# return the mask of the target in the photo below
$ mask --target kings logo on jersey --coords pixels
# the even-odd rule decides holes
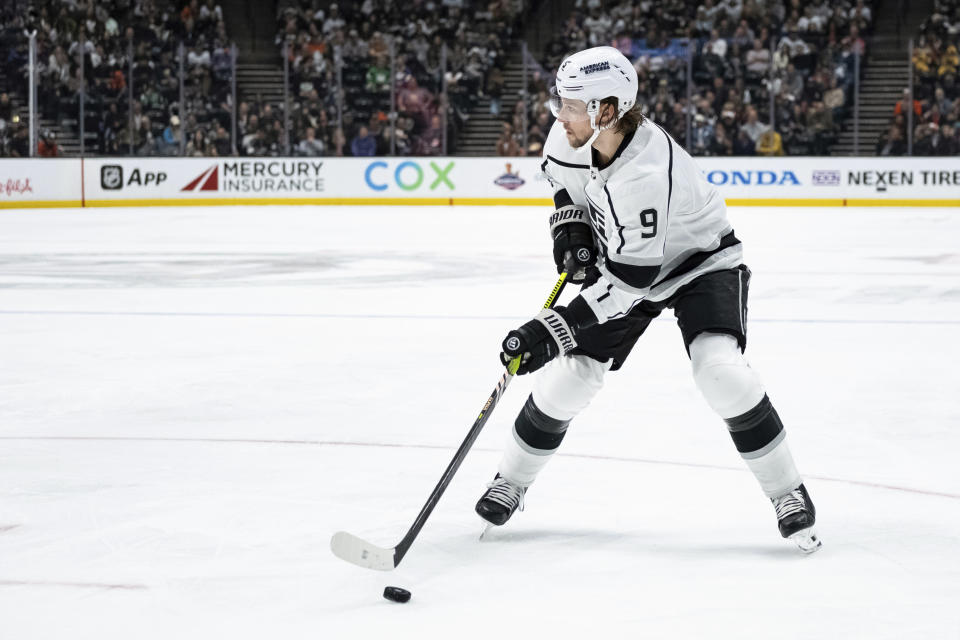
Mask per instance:
[[[525,184],[525,182],[519,175],[519,171],[515,173],[511,172],[512,163],[506,163],[506,173],[500,176],[494,180],[494,184],[512,191]]]

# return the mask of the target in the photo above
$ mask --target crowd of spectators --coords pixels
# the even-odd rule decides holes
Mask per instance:
[[[220,155],[230,153],[230,79],[231,59],[222,10],[213,0],[37,0],[29,2],[6,3],[0,14],[3,73],[7,82],[21,96],[27,96],[28,40],[24,32],[36,31],[37,98],[40,116],[55,122],[60,128],[80,132],[80,94],[84,95],[84,131],[96,139],[87,141],[87,151],[103,155],[129,154],[131,147],[136,155],[179,155],[182,131],[187,155]],[[180,47],[183,43],[184,104],[180,105]],[[15,144],[4,148],[4,155],[23,155],[24,149]],[[11,138],[16,138],[23,123],[18,123]],[[11,120],[3,118],[5,130],[11,129]]]
[[[389,0],[279,0],[276,45],[290,67],[290,132],[285,132],[283,103],[259,100],[238,103],[236,142],[231,138],[231,57],[222,10],[215,0],[38,0],[0,6],[0,62],[8,91],[0,94],[0,156],[28,155],[28,132],[14,105],[26,96],[27,31],[37,30],[38,109],[63,129],[78,129],[80,87],[84,88],[88,152],[103,154],[172,155],[240,155],[431,155],[456,151],[458,137],[477,102],[489,97],[490,111],[505,122],[495,151],[502,155],[539,155],[553,119],[547,95],[554,68],[567,53],[603,43],[617,47],[634,63],[639,75],[639,99],[652,117],[697,155],[827,155],[852,102],[856,53],[864,57],[874,18],[871,0],[578,0],[566,21],[556,29],[513,112],[501,113],[507,52],[517,46],[519,19],[535,4],[530,0],[416,0],[400,5]],[[921,156],[958,153],[960,0],[935,0],[935,12],[923,23],[914,50],[915,90],[896,104],[888,129],[876,143],[878,155],[906,153],[908,113],[913,113],[913,152]],[[42,128],[37,139],[45,156],[60,153],[54,132]],[[180,105],[179,46],[184,43],[185,101]]]
[[[697,155],[826,155],[851,104],[856,52],[863,56],[866,48],[864,37],[872,32],[873,15],[870,0],[578,0],[574,10],[547,46],[542,67],[529,82],[526,120],[520,105],[510,124],[517,137],[522,139],[523,123],[527,122],[527,154],[536,155],[553,119],[548,109],[546,80],[567,53],[590,46],[609,45],[616,47],[633,62],[639,77],[639,102],[647,106],[647,115],[668,129],[680,141],[686,143],[689,123],[690,151]]]
[[[389,0],[343,0],[340,4],[317,0],[279,0],[277,50],[288,57],[291,91],[289,136],[284,134],[284,105],[277,101],[253,100],[237,104],[236,145],[231,140],[231,58],[222,10],[215,0],[39,0],[0,7],[0,41],[4,46],[3,67],[10,91],[25,103],[28,45],[24,31],[37,31],[38,98],[41,117],[52,120],[63,130],[79,133],[79,96],[83,87],[88,152],[104,155],[133,153],[137,155],[281,155],[287,152],[304,155],[442,154],[445,133],[451,153],[471,109],[487,94],[487,76],[494,67],[502,68],[525,0],[415,0],[402,6]],[[12,104],[10,118],[0,118],[2,155],[27,155],[26,125],[17,121]],[[184,105],[180,104],[180,42],[185,70]],[[129,97],[131,57],[133,64],[133,100]],[[396,112],[391,112],[391,93],[395,96]]]
[[[4,92],[0,96],[0,157],[25,157],[29,155],[29,132],[25,123],[20,122],[19,115],[15,113],[14,105],[8,93]]]
[[[913,155],[930,156],[954,156],[960,154],[960,87],[956,81],[960,64],[960,0],[935,0],[934,12],[922,23],[914,49],[912,60],[915,81],[912,99],[910,88],[904,89],[902,98],[895,104],[889,125],[876,142],[877,155],[889,156],[904,155],[911,151]],[[912,151],[907,129],[912,120]]]
[[[514,35],[515,24],[524,7],[524,0],[414,0],[403,4],[384,0],[342,1],[336,4],[315,0],[282,0],[279,5],[277,48],[286,53],[290,71],[292,131],[291,150],[307,155],[382,155],[393,151],[400,155],[441,155],[445,131],[449,152],[455,152],[458,137],[478,100],[488,95],[488,75],[506,65],[506,49]],[[395,121],[391,121],[391,90],[396,104]]]

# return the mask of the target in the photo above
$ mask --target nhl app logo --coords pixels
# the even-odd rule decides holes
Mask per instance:
[[[105,190],[118,190],[122,188],[123,184],[123,168],[119,165],[103,165],[101,168],[101,187]]]

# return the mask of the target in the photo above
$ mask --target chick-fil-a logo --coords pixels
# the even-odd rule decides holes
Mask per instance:
[[[28,192],[33,193],[29,177],[23,180],[10,178],[12,179],[7,179],[5,183],[0,178],[0,192],[4,193],[8,196],[15,194],[23,194]]]

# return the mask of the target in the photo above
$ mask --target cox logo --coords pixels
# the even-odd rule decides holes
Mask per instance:
[[[365,171],[365,181],[370,188],[376,191],[383,191],[388,189],[392,176],[392,182],[401,189],[405,191],[412,191],[420,188],[428,177],[419,163],[412,161],[406,161],[399,163],[391,173],[389,163],[382,161],[376,161],[369,164]],[[430,191],[437,189],[441,184],[445,184],[449,190],[454,190],[455,187],[449,175],[455,164],[452,160],[442,168],[435,162],[431,161],[428,166],[432,171],[429,186]]]

